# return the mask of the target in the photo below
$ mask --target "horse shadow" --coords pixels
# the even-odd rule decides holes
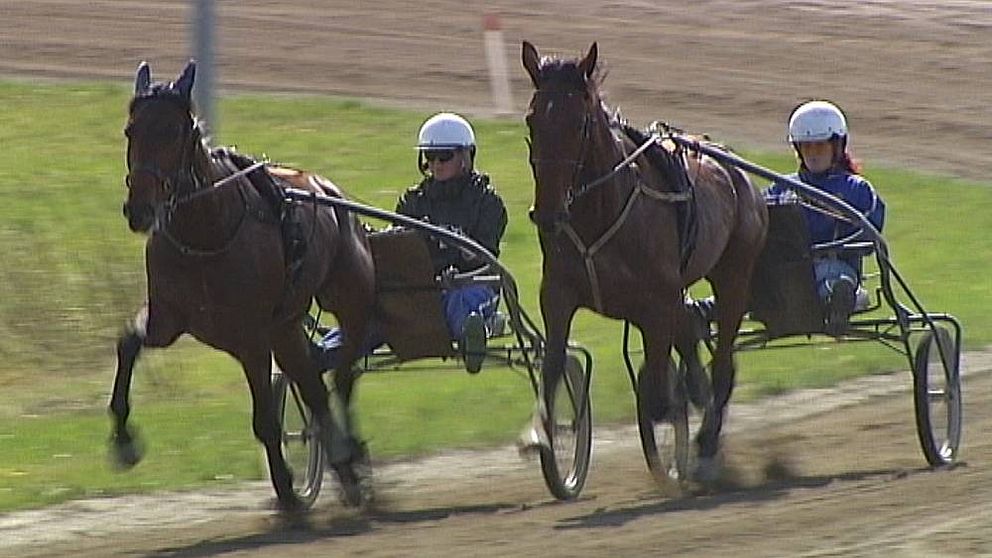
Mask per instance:
[[[785,497],[795,489],[820,488],[839,481],[898,480],[919,474],[933,472],[932,468],[923,467],[914,469],[875,469],[827,475],[789,476],[769,480],[756,486],[746,487],[726,485],[707,491],[698,491],[681,498],[645,503],[608,510],[598,509],[588,514],[563,519],[552,528],[559,530],[611,527],[621,527],[627,523],[647,516],[692,511],[706,511],[729,505],[741,503],[758,503],[771,501]]]
[[[238,537],[227,537],[221,536],[192,543],[188,545],[166,548],[144,555],[150,558],[201,558],[243,551],[257,550],[278,545],[304,545],[316,542],[369,534],[384,526],[391,524],[403,524],[423,522],[433,522],[462,514],[494,514],[521,507],[519,503],[495,503],[483,505],[448,506],[404,511],[393,511],[373,507],[360,514],[327,518],[327,514],[315,510],[296,514],[281,514],[272,519],[268,519],[269,525],[264,531]]]

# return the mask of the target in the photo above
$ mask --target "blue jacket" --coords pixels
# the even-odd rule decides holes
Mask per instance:
[[[885,215],[885,204],[868,181],[861,176],[842,171],[829,171],[822,173],[811,173],[804,171],[797,174],[792,174],[789,178],[796,178],[844,201],[860,212],[881,232]],[[848,236],[860,228],[809,208],[804,209],[812,244],[818,244],[832,241]],[[775,183],[765,191],[766,198],[780,197],[787,192],[788,188],[780,183]]]

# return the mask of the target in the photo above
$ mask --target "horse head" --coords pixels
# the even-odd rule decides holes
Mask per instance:
[[[172,207],[186,195],[202,186],[200,177],[204,174],[194,169],[197,151],[201,146],[201,132],[192,113],[191,92],[195,74],[195,61],[190,61],[177,79],[170,84],[152,83],[150,67],[143,61],[137,70],[134,95],[129,105],[129,116],[124,132],[127,139],[127,198],[123,206],[123,212],[132,231],[145,232],[159,225],[162,218],[167,218]]]
[[[596,88],[595,72],[598,53],[597,43],[593,43],[585,57],[580,60],[563,60],[541,56],[531,43],[523,41],[522,62],[535,88],[525,119],[529,132],[530,163],[535,180],[534,204],[529,213],[530,218],[542,232],[555,232],[569,219],[569,208],[589,150],[592,132],[591,127],[600,104]]]

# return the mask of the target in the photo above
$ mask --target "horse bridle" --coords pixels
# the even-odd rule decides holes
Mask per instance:
[[[204,190],[205,180],[195,172],[192,160],[192,153],[195,146],[194,138],[196,127],[195,121],[191,118],[190,123],[181,138],[182,142],[180,148],[181,158],[173,173],[164,172],[158,165],[151,163],[142,163],[132,168],[128,160],[128,173],[125,177],[125,186],[130,190],[135,176],[142,174],[149,174],[160,183],[163,190],[167,195],[166,201],[154,205],[156,228],[162,228],[171,218],[176,208],[209,190]]]
[[[587,148],[589,140],[593,114],[584,102],[583,107],[583,122],[581,132],[579,152],[576,159],[552,158],[534,158],[532,148],[529,159],[532,167],[544,162],[553,162],[559,164],[572,164],[572,170],[569,185],[565,192],[565,210],[557,213],[547,222],[534,212],[531,215],[531,220],[540,227],[550,226],[555,227],[558,223],[569,220],[568,210],[577,199],[588,191],[586,187],[574,188],[584,167]],[[558,96],[562,98],[567,98],[580,95],[588,99],[588,92],[582,91],[560,90],[536,90],[534,96]],[[528,137],[528,148],[532,146]]]

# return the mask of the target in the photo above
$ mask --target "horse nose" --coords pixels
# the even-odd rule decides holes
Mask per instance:
[[[153,213],[149,208],[140,205],[132,208],[128,203],[123,203],[122,212],[128,223],[129,228],[135,232],[142,232],[146,231],[151,227],[153,219]]]
[[[122,204],[122,213],[125,218],[129,217],[129,208],[127,203],[126,202]]]
[[[531,222],[536,225],[539,224],[537,219],[537,215],[536,211],[534,207],[531,207],[528,212],[528,217]]]

